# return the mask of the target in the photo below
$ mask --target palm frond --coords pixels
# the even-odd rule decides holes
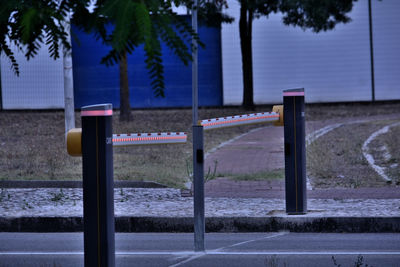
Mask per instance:
[[[165,87],[164,80],[164,68],[162,63],[162,59],[161,46],[159,39],[157,37],[157,33],[155,28],[153,27],[151,32],[152,34],[151,38],[146,39],[144,47],[146,59],[145,61],[149,74],[151,81],[151,86],[156,97],[165,97],[164,91]]]
[[[7,44],[7,41],[3,39],[0,45],[0,51],[4,52],[6,56],[7,56],[10,61],[11,65],[11,68],[18,77],[20,73],[19,69],[19,66],[15,58],[14,54]]]

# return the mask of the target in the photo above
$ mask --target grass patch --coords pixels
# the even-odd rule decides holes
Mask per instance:
[[[313,121],[332,119],[338,118],[340,119],[352,117],[366,117],[378,115],[386,115],[395,113],[399,113],[400,107],[400,101],[394,101],[392,102],[377,102],[345,103],[338,103],[316,104],[310,104],[306,105],[306,121],[315,120]]]
[[[280,169],[278,170],[266,171],[262,172],[245,174],[218,174],[219,177],[228,177],[234,180],[241,181],[263,181],[267,180],[284,179],[284,169]]]
[[[378,122],[350,124],[339,127],[326,134],[315,141],[307,147],[307,174],[310,178],[313,186],[319,188],[348,187],[352,188],[363,187],[374,187],[385,186],[386,182],[369,166],[362,153],[362,146],[365,141],[372,133],[390,123],[387,121],[376,121]]]

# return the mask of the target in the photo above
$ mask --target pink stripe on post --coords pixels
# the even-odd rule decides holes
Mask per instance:
[[[81,111],[81,116],[112,116],[112,112],[113,113],[111,109],[109,110],[89,110]]]
[[[284,91],[283,96],[304,96],[304,92],[285,92]]]

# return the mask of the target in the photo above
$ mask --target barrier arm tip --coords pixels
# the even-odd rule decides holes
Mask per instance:
[[[82,156],[82,129],[80,128],[73,128],[67,132],[66,141],[67,151],[70,156],[78,157]]]
[[[273,106],[273,107],[272,111],[279,114],[279,121],[275,122],[274,125],[277,126],[284,126],[284,109],[283,105],[277,105]]]

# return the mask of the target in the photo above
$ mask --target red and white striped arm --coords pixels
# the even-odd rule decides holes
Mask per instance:
[[[121,134],[113,134],[112,142],[114,146],[122,146],[143,145],[148,145],[169,144],[173,144],[186,143],[187,139],[187,134],[183,132],[161,132],[159,133],[143,133]]]
[[[256,123],[271,122],[275,122],[279,121],[280,115],[276,112],[263,112],[261,113],[248,114],[225,117],[216,118],[203,120],[199,121],[199,125],[203,126],[203,130],[208,130],[212,129],[228,127],[243,125]]]

